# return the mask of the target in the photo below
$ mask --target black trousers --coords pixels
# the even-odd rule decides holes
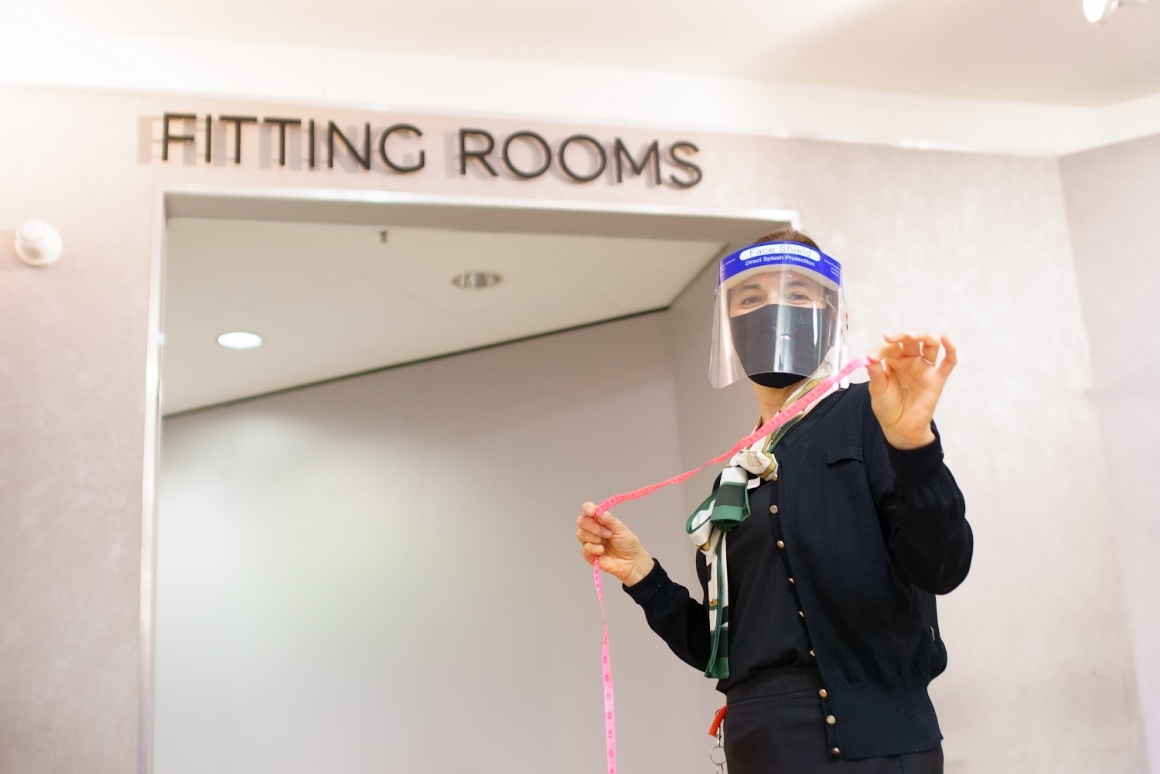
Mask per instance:
[[[944,774],[942,746],[919,752],[865,759],[853,760],[832,753],[827,741],[825,714],[818,692],[820,684],[816,671],[806,670],[778,676],[770,681],[763,681],[759,691],[731,689],[728,699],[728,710],[723,725],[725,750],[728,774]]]

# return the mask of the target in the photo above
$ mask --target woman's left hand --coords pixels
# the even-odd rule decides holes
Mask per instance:
[[[931,424],[934,411],[946,381],[957,362],[956,348],[946,336],[941,336],[941,343],[929,334],[898,333],[885,336],[883,345],[871,356],[875,361],[867,368],[870,378],[869,390],[873,410],[889,443],[897,449],[912,449],[927,445],[935,440]],[[939,361],[940,348],[945,351]]]

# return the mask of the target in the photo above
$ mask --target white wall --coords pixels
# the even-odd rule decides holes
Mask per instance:
[[[1082,477],[1074,475],[1075,445],[1099,445],[1078,303],[1058,173],[1053,162],[794,143],[782,148],[751,149],[768,161],[759,180],[777,201],[800,203],[803,222],[845,265],[850,293],[852,353],[868,352],[880,332],[900,327],[948,331],[961,347],[962,359],[937,413],[950,465],[965,492],[976,539],[975,565],[966,583],[940,604],[951,667],[932,687],[944,729],[948,772],[1144,772],[1147,765],[1104,469],[1097,456]],[[642,335],[634,349],[593,356],[605,388],[632,404],[601,403],[579,416],[568,399],[525,406],[533,422],[506,446],[512,456],[542,432],[539,413],[554,427],[579,418],[580,446],[614,428],[619,442],[604,447],[599,459],[577,455],[567,474],[576,497],[593,497],[590,481],[608,481],[600,490],[619,491],[666,477],[714,455],[750,430],[756,413],[746,384],[715,392],[704,377],[714,270],[708,268],[665,315],[616,324]],[[622,693],[625,745],[642,745],[638,766],[668,771],[706,771],[701,726],[720,702],[708,680],[675,662],[630,608],[613,628],[619,678],[640,683]],[[366,447],[364,426],[376,437],[392,437],[431,413],[415,444],[426,448],[424,433],[449,434],[448,425],[419,385],[460,369],[456,358],[371,377],[416,384],[398,398],[415,401],[400,426],[381,418],[383,394],[369,387],[360,395],[330,394],[345,383],[173,420],[183,433],[212,416],[226,428],[251,421],[291,397],[317,393],[314,402],[364,416],[353,439],[339,435],[319,445],[339,458]],[[473,355],[464,361],[466,396],[476,401],[476,384],[497,384],[477,399],[478,411],[514,424],[540,361],[586,383],[586,361],[554,365],[570,346],[605,329],[600,327]],[[702,497],[715,471],[705,471],[681,493],[662,493],[621,511],[676,577],[692,583],[692,554],[681,533],[682,518]],[[564,518],[538,538],[561,546],[560,565],[546,566],[537,587],[523,590],[554,628],[571,626],[585,603],[575,584],[570,526]],[[562,685],[559,711],[585,724],[579,698],[592,689],[591,674],[553,673],[557,660],[543,678]],[[377,499],[372,511],[389,509],[400,488],[396,482],[369,477],[348,485]],[[588,755],[582,744],[573,750],[539,724],[544,763]],[[495,687],[451,669],[465,701],[485,701]],[[590,406],[586,385],[550,382],[551,393]],[[659,438],[674,451],[646,471],[639,456]],[[635,394],[634,372],[647,373],[665,399]],[[311,467],[302,486],[324,486],[328,475]],[[509,472],[512,458],[494,455],[484,464]],[[488,565],[464,562],[466,579],[480,577]],[[166,556],[163,541],[161,616],[164,630]],[[552,509],[571,514],[574,504],[561,498]],[[166,675],[164,639],[159,642],[159,670]],[[605,381],[615,375],[631,380],[621,388]],[[625,418],[651,422],[630,432]],[[589,727],[590,742],[599,750],[599,730]],[[509,515],[501,510],[486,518],[502,524]],[[385,576],[371,581],[377,587],[393,585]]]
[[[1056,164],[1046,161],[794,142],[762,156],[763,164],[734,174],[772,200],[790,202],[802,215],[802,227],[843,263],[851,318],[851,355],[867,353],[882,333],[897,329],[947,332],[960,348],[960,361],[936,413],[950,467],[965,494],[976,543],[973,567],[964,585],[940,602],[941,627],[949,648],[949,669],[931,688],[943,728],[948,772],[1144,772],[1147,767],[1109,498],[1108,472],[1102,458],[1077,286]],[[707,304],[713,281],[708,271],[672,310],[682,464],[689,468],[748,432],[756,416],[748,388],[739,384],[717,394],[705,384]],[[685,508],[697,505],[710,474],[702,474],[700,484],[690,484]],[[1141,546],[1156,547],[1158,537],[1140,532]]]
[[[1068,157],[1060,161],[1084,321],[1090,339],[1094,390],[1092,396],[1100,422],[1102,444],[1081,449],[1081,470],[1088,470],[1092,456],[1104,455],[1110,484],[1109,517],[1118,538],[1120,566],[1139,693],[1154,771],[1160,769],[1160,625],[1155,612],[1160,609],[1160,566],[1154,558],[1160,542],[1160,478],[1160,449],[1155,440],[1160,434],[1160,348],[1156,343],[1155,312],[1160,293],[1160,230],[1157,226],[1157,204],[1160,200],[1160,137],[1151,138]]]
[[[592,771],[601,769],[603,756],[599,607],[572,533],[580,505],[667,475],[678,465],[672,386],[662,316],[650,315],[178,417],[165,421],[159,510],[156,771],[160,774],[406,770],[416,772]],[[701,718],[688,711],[693,685],[677,679],[685,669],[656,638],[644,636],[637,607],[610,581],[608,602],[624,771],[699,771]],[[685,549],[679,492],[667,490],[623,511],[663,553]]]
[[[950,671],[934,684],[952,772],[1141,772],[1146,767],[1129,627],[1113,530],[1117,511],[1100,437],[1064,200],[1057,162],[719,134],[694,135],[707,169],[705,183],[685,193],[639,185],[576,187],[559,180],[461,179],[439,173],[415,180],[336,170],[273,170],[247,166],[162,165],[157,158],[157,118],[164,110],[298,116],[302,107],[166,97],[5,88],[1,89],[0,232],[35,214],[53,221],[65,235],[66,257],[51,269],[29,270],[13,257],[10,238],[0,238],[0,590],[5,621],[0,640],[0,772],[119,774],[135,766],[138,736],[142,553],[142,530],[147,316],[154,195],[163,186],[397,191],[717,209],[791,208],[849,270],[852,351],[865,351],[882,330],[897,326],[947,330],[959,343],[963,358],[938,414],[951,466],[967,495],[978,544],[972,577],[941,606],[950,653]],[[544,493],[541,513],[572,512],[576,500],[640,484],[700,461],[747,430],[751,416],[744,388],[712,394],[696,372],[705,345],[695,321],[678,310],[663,325],[627,350],[646,358],[648,379],[580,401],[575,414],[550,415],[524,382],[501,381],[538,413],[529,428],[561,429],[573,415],[600,428],[602,412],[621,419],[663,393],[678,418],[675,426],[650,413],[633,420],[678,444],[679,456],[627,472],[621,462],[637,449],[612,446],[584,460],[565,493]],[[653,731],[633,727],[632,697],[676,685],[670,723],[689,730],[695,765],[703,765],[703,708],[676,709],[683,689],[708,706],[702,677],[671,662],[622,598],[613,611],[614,654],[643,671],[621,669],[625,755],[638,766],[686,737],[661,724],[665,745],[651,745]],[[560,607],[592,618],[559,623],[547,645],[575,647],[579,671],[592,669],[594,610],[584,567],[561,547]],[[678,514],[675,538],[656,518],[655,549],[677,571],[684,542],[679,529],[692,489],[663,507],[642,502],[632,521],[654,526],[653,511]],[[510,451],[531,437],[502,429],[464,403],[472,452],[490,437]],[[541,762],[573,753],[599,766],[600,745],[564,738],[554,729],[546,747],[527,753]],[[1145,234],[1154,190],[1143,184],[1119,191]],[[374,120],[421,120],[434,137],[478,118],[383,115]],[[534,123],[553,138],[584,130],[608,137],[612,129]],[[1156,537],[1143,530],[1127,536],[1136,558],[1150,553]],[[623,129],[626,140],[678,139],[671,131]],[[604,363],[588,356],[569,378],[583,381]],[[574,709],[591,726],[578,736],[600,739],[599,716]],[[488,121],[497,134],[530,127],[526,122]],[[364,113],[318,110],[337,121],[361,122]],[[439,420],[430,437],[450,441],[450,420]],[[346,481],[351,472],[321,470],[320,480]],[[441,404],[460,409],[463,393],[447,393]],[[657,352],[670,340],[676,352],[668,366]],[[669,385],[643,388],[668,369]],[[559,363],[547,381],[564,390]],[[383,600],[391,591],[378,588],[367,601]],[[474,570],[479,558],[458,556]],[[292,628],[289,614],[272,622]],[[407,381],[403,370],[383,379]]]

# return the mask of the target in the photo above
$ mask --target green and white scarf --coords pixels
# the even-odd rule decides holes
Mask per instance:
[[[769,435],[735,454],[721,474],[717,488],[694,512],[687,521],[686,531],[694,543],[705,556],[710,572],[708,587],[709,626],[712,633],[712,646],[705,676],[723,680],[729,676],[728,648],[729,608],[726,545],[726,535],[749,516],[748,490],[767,480],[777,478],[778,462],[772,451],[775,446],[809,411],[812,406]],[[789,405],[814,387],[821,380],[811,380],[793,393],[783,405]]]

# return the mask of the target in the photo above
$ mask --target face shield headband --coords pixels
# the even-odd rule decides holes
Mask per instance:
[[[843,309],[840,263],[814,248],[795,242],[775,242],[752,245],[727,256],[720,262],[709,379],[714,386],[723,387],[744,376],[768,387],[784,387],[806,378],[833,375],[840,367]]]

